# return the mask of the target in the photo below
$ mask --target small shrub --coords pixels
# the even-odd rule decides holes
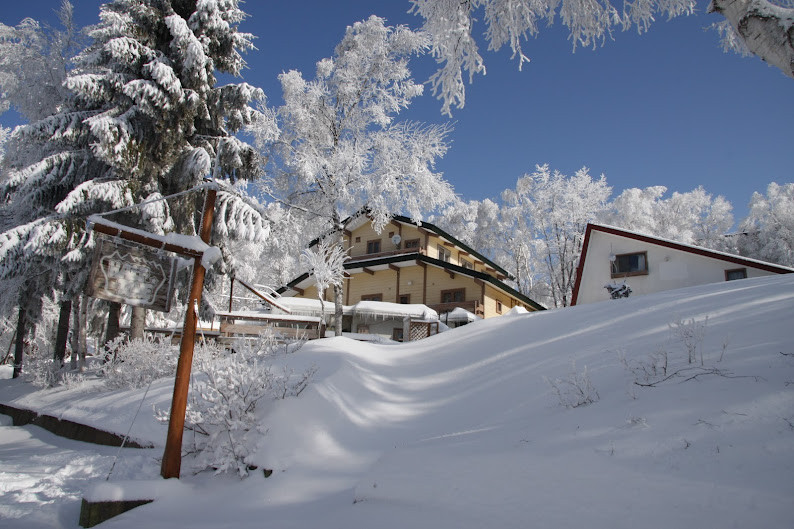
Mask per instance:
[[[174,376],[179,353],[178,348],[166,342],[157,341],[148,336],[143,339],[125,341],[117,339],[107,345],[107,355],[108,361],[100,368],[100,375],[106,377],[106,385],[111,388],[137,388],[146,386],[153,380],[170,376]]]
[[[577,371],[575,360],[571,360],[571,368],[569,374],[565,379],[557,378],[553,380],[543,376],[545,382],[549,385],[558,400],[559,404],[567,408],[575,408],[593,403],[599,400],[599,394],[593,385],[586,365],[581,373]]]
[[[286,367],[278,372],[271,367],[264,349],[259,348],[250,342],[241,340],[230,352],[214,344],[207,344],[197,347],[193,372],[195,376],[187,406],[185,427],[194,433],[191,452],[195,454],[194,467],[198,472],[211,467],[216,473],[235,472],[241,477],[247,476],[249,468],[246,461],[258,439],[265,431],[256,412],[259,404],[262,400],[282,399],[299,395],[307,387],[316,371],[314,366],[299,374]],[[165,422],[169,421],[168,412],[157,411],[157,419]]]
[[[702,321],[698,321],[693,318],[686,320],[679,318],[668,324],[673,336],[682,343],[687,354],[689,365],[697,361],[698,351],[700,354],[700,365],[704,366],[703,350],[702,346],[705,336],[708,319],[708,314]]]

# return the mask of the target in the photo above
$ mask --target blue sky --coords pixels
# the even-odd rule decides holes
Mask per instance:
[[[704,13],[707,2],[700,1],[697,15],[658,22],[644,36],[632,31],[617,34],[614,40],[595,50],[579,48],[574,54],[561,24],[543,29],[539,37],[525,44],[525,53],[533,60],[520,73],[508,50],[492,53],[483,51],[488,71],[467,88],[466,108],[454,111],[451,151],[437,165],[463,199],[495,198],[503,189],[514,186],[516,179],[544,162],[568,175],[586,165],[594,177],[604,173],[615,195],[625,188],[665,185],[669,191],[688,191],[701,184],[713,195],[721,194],[732,202],[737,220],[745,214],[752,191],[764,191],[769,182],[794,182],[794,146],[792,128],[794,121],[794,81],[756,58],[723,53],[715,32],[703,30],[721,17]],[[288,69],[300,69],[307,78],[313,77],[315,61],[332,54],[347,25],[376,13],[392,23],[418,27],[419,18],[408,14],[408,0],[370,0],[265,2],[250,0],[242,5],[250,16],[241,28],[256,35],[257,50],[248,53],[244,80],[264,89],[272,105],[281,103],[277,74]],[[3,4],[0,21],[14,26],[25,16],[52,21],[60,0],[31,0]],[[440,114],[440,103],[428,93],[407,111],[404,118],[436,124],[448,120]],[[98,22],[99,0],[74,0],[79,25]],[[434,68],[431,57],[419,58],[413,68],[417,80],[426,80]],[[13,119],[9,113],[0,119],[7,125]]]

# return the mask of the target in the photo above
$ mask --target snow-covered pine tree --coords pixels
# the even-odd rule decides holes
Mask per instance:
[[[410,57],[423,51],[427,44],[425,37],[402,26],[388,27],[383,19],[374,16],[349,26],[333,57],[318,61],[315,80],[307,82],[299,71],[280,74],[284,103],[277,113],[280,131],[277,141],[263,134],[273,167],[271,195],[285,203],[302,208],[341,239],[342,222],[346,217],[366,208],[378,231],[388,222],[391,215],[402,212],[415,219],[421,219],[422,214],[444,204],[452,198],[451,186],[433,168],[434,160],[445,153],[448,128],[395,121],[397,114],[422,93],[422,85],[414,82],[408,64]],[[335,288],[336,332],[341,333],[341,288]]]
[[[69,298],[82,288],[87,272],[85,264],[90,242],[84,230],[87,215],[125,207],[144,200],[188,190],[209,175],[233,180],[255,176],[257,168],[255,150],[232,135],[252,121],[256,113],[249,103],[264,96],[260,90],[244,83],[217,86],[216,72],[239,75],[245,63],[240,53],[252,47],[252,36],[236,29],[244,16],[236,0],[118,0],[101,6],[100,23],[90,29],[91,46],[76,58],[76,68],[65,80],[71,95],[59,112],[21,128],[15,135],[19,144],[38,145],[37,153],[13,161],[0,189],[5,201],[6,216],[17,224],[0,235],[0,279],[7,282],[23,276],[36,286],[20,293],[21,301],[35,300],[57,284],[60,296]],[[187,196],[152,216],[133,211],[116,220],[154,230],[174,227],[184,233],[195,234],[196,197]]]

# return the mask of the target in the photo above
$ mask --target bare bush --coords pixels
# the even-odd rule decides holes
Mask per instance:
[[[707,314],[702,321],[697,321],[694,317],[690,319],[686,320],[679,318],[668,324],[674,338],[678,340],[682,343],[687,354],[688,362],[690,365],[697,361],[698,351],[700,354],[700,365],[704,366],[703,349],[703,343],[709,318]]]
[[[559,378],[553,379],[543,376],[544,381],[549,385],[558,400],[559,404],[567,408],[575,408],[593,403],[599,400],[599,394],[593,385],[586,365],[581,372],[577,371],[575,360],[572,358],[569,373],[566,378]]]

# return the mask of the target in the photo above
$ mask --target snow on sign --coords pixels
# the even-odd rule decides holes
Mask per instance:
[[[172,286],[176,268],[174,259],[153,248],[105,237],[98,237],[97,243],[87,287],[87,295],[98,298],[165,312],[170,310]]]

